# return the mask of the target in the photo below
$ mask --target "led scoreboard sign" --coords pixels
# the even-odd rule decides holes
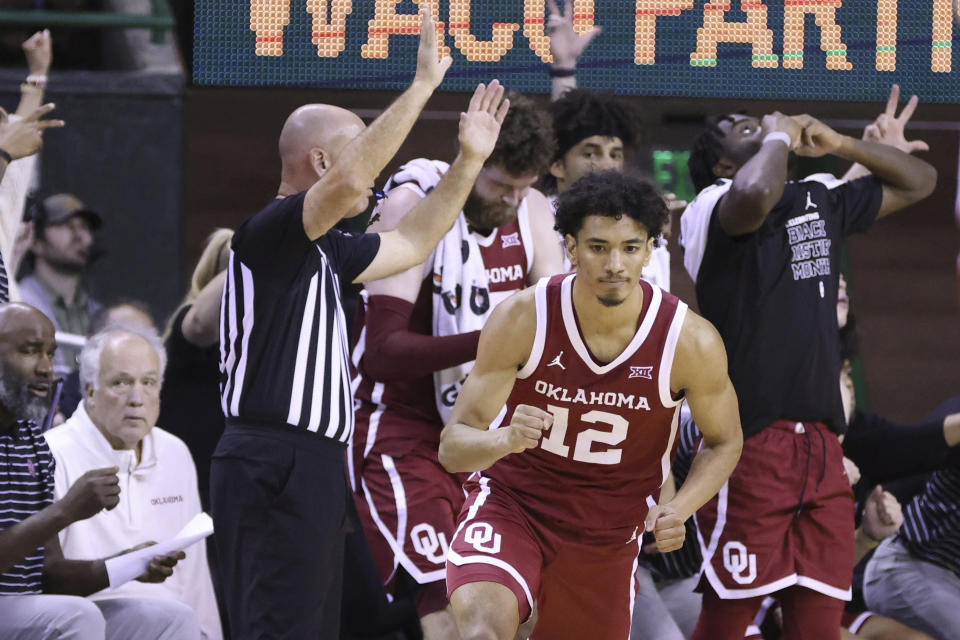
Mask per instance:
[[[575,0],[573,22],[578,33],[599,25],[604,29],[581,57],[577,76],[581,86],[635,95],[883,101],[892,82],[900,83],[905,94],[916,93],[926,102],[960,103],[960,60],[956,59],[960,29],[954,21],[954,0]],[[543,64],[551,62],[545,0],[235,0],[196,0],[194,79],[200,84],[246,86],[274,85],[399,90],[407,85],[415,67],[419,4],[428,5],[437,21],[439,49],[455,58],[442,89],[471,90],[478,81],[498,77],[513,89],[528,92],[549,92],[550,82]]]

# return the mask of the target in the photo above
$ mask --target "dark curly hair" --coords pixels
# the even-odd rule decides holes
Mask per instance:
[[[656,186],[648,180],[632,176],[616,171],[590,173],[577,180],[570,188],[559,196],[555,228],[563,234],[575,237],[583,226],[584,219],[591,215],[605,216],[618,219],[624,215],[628,216],[643,225],[648,232],[648,236],[658,240],[669,214],[665,200]]]
[[[723,121],[733,121],[732,115],[728,114],[723,114],[706,118],[706,130],[694,141],[688,162],[688,168],[692,181],[697,192],[711,185],[717,180],[717,176],[713,173],[713,168],[720,159],[723,153],[721,139],[725,137],[724,133],[719,127],[719,123]]]
[[[554,157],[556,146],[549,114],[527,97],[511,91],[507,96],[510,101],[510,108],[503,123],[494,149],[486,162],[487,166],[496,165],[502,167],[513,176],[532,175],[540,175],[546,172]]]
[[[629,108],[610,94],[600,94],[581,89],[573,89],[568,91],[550,105],[557,145],[555,160],[560,158],[568,151],[583,140],[594,135],[618,137],[627,148],[637,143],[639,126],[636,119]]]

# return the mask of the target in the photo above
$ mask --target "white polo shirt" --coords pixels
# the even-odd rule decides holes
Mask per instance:
[[[121,491],[119,504],[113,509],[74,523],[59,533],[64,558],[89,560],[104,558],[147,541],[161,541],[172,537],[201,510],[194,464],[186,444],[175,436],[155,426],[142,442],[141,460],[138,465],[134,450],[114,450],[89,418],[82,401],[70,419],[44,434],[56,461],[55,478],[55,500],[61,499],[80,476],[92,469],[117,466]],[[106,589],[92,595],[91,599],[123,597],[151,597],[175,599],[193,608],[203,632],[209,640],[221,640],[222,632],[208,565],[205,541],[200,541],[185,550],[186,558],[175,567],[173,576],[158,585],[131,581],[114,590]]]

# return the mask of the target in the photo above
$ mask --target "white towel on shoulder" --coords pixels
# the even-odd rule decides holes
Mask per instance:
[[[486,271],[477,241],[469,230],[465,216],[462,211],[453,227],[444,237],[434,254],[433,276],[433,336],[443,336],[467,333],[481,329],[492,309]],[[463,383],[475,363],[469,362],[434,373],[434,386],[437,409],[444,424],[448,423],[452,409]]]
[[[486,271],[476,239],[469,230],[465,216],[461,212],[452,228],[444,237],[433,253],[432,278],[433,289],[432,304],[432,329],[435,336],[455,335],[480,330],[491,312],[491,308]],[[432,191],[449,168],[448,164],[441,161],[418,158],[404,164],[388,180],[384,188],[385,195],[397,188],[410,188],[423,197]],[[436,405],[444,425],[448,421],[457,396],[473,365],[472,361],[461,365],[433,373]]]

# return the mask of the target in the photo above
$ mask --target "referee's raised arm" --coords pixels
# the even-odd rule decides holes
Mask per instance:
[[[504,89],[496,78],[488,85],[480,84],[474,92],[466,112],[461,113],[458,138],[460,145],[459,153],[436,187],[404,216],[395,229],[380,233],[380,246],[371,263],[354,279],[355,283],[374,281],[399,273],[423,262],[451,228],[463,207],[480,171],[496,145],[501,126],[509,108],[509,100],[503,99]]]
[[[279,195],[286,196],[300,191],[294,181],[287,182],[288,155],[292,161],[308,162],[320,177],[306,192],[303,210],[303,223],[306,234],[312,240],[322,236],[343,218],[355,215],[365,210],[375,179],[399,149],[429,98],[442,81],[452,62],[450,57],[439,58],[435,23],[428,9],[421,10],[421,25],[416,74],[409,88],[367,128],[356,115],[341,109],[309,109],[323,105],[309,105],[294,113],[285,126],[280,141],[280,151],[284,164],[284,177]],[[302,129],[320,126],[330,130],[323,134],[325,145],[303,150]],[[291,167],[291,173],[296,173],[297,167]],[[288,149],[296,153],[284,153]]]

